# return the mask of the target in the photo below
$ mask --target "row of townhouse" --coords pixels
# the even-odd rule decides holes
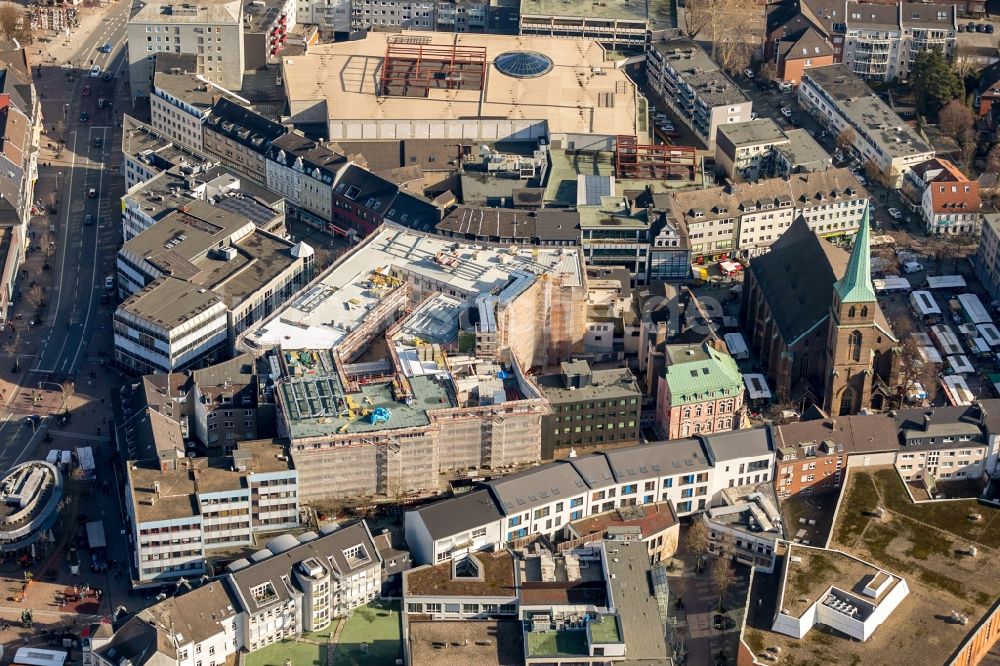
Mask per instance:
[[[1000,400],[982,400],[970,406],[898,410],[894,416],[885,414],[817,419],[775,427],[775,456],[774,490],[779,498],[839,490],[847,468],[877,465],[894,465],[903,481],[944,481],[975,480],[997,474],[997,455],[1000,438]]]
[[[671,195],[670,218],[687,229],[692,256],[716,259],[734,256],[751,258],[767,252],[772,245],[801,215],[812,231],[824,237],[851,235],[858,230],[870,195],[847,168],[837,168],[721,187],[678,192]]]
[[[406,540],[417,563],[438,563],[467,552],[493,548],[542,535],[549,537],[569,534],[567,527],[570,522],[622,508],[671,501],[681,517],[705,510],[725,488],[771,481],[774,454],[771,428],[762,427],[696,438],[664,441],[573,457],[486,482],[481,489],[408,512],[405,517]]]
[[[407,554],[394,550],[383,533],[374,537],[363,520],[340,528],[334,525],[319,532],[306,532],[297,537],[287,534],[274,538],[248,559],[236,560],[217,578],[197,588],[159,602],[129,617],[115,628],[95,626],[83,642],[83,663],[95,666],[168,666],[218,666],[233,662],[235,655],[251,653],[267,646],[327,627],[332,621],[375,599],[388,579],[397,578],[410,566]]]
[[[251,110],[247,101],[197,75],[193,68],[193,57],[168,53],[157,57],[151,97],[151,127],[177,144],[235,171],[240,175],[283,196],[290,216],[333,234],[358,238],[366,236],[386,221],[430,232],[441,219],[440,210],[428,201],[403,191],[398,184],[369,171],[363,157],[347,155],[339,146],[309,139]]]
[[[807,69],[797,90],[798,103],[817,118],[825,128],[836,136],[846,136],[851,138],[851,150],[864,162],[873,166],[886,186],[895,189],[901,188],[904,176],[916,165],[935,157],[934,148],[914,129],[906,123],[854,73],[844,64]]]

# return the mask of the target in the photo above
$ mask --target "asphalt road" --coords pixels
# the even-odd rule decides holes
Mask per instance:
[[[87,352],[87,345],[98,335],[111,333],[107,310],[102,311],[100,301],[106,275],[110,273],[120,233],[115,211],[123,183],[108,169],[118,148],[117,101],[124,96],[126,23],[130,4],[123,1],[108,9],[100,27],[82,41],[70,63],[76,71],[71,81],[65,68],[46,67],[35,83],[42,95],[43,114],[47,131],[63,120],[66,145],[64,165],[40,166],[35,200],[41,200],[46,187],[57,192],[59,212],[55,255],[52,261],[54,283],[48,294],[47,318],[33,366],[20,376],[24,387],[55,389],[54,383],[73,382]],[[0,471],[30,458],[43,433],[25,423],[23,413],[0,411]],[[88,75],[93,63],[116,75],[112,82]],[[116,105],[98,109],[98,99],[116,99]],[[98,52],[99,46],[112,44],[110,53]],[[93,215],[94,224],[84,224],[87,214]],[[88,198],[89,189],[94,188],[98,196]],[[84,111],[90,116],[85,123],[80,117]],[[99,149],[94,142],[99,136],[103,144]]]

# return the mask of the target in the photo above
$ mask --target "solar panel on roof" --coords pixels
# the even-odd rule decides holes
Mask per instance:
[[[650,468],[654,471],[661,471],[662,467],[658,464],[653,464]]]
[[[606,480],[611,480],[612,478],[611,474],[608,472],[604,472],[603,474],[603,478]]]
[[[529,499],[532,501],[537,501],[537,496],[533,495],[529,495]]]
[[[513,503],[508,501],[509,502],[505,502],[505,507],[508,509],[510,509],[514,507],[514,505]]]
[[[577,487],[583,487],[585,484],[580,480],[576,480],[575,483]]]
[[[647,473],[648,471],[648,467],[644,465],[641,465],[639,468],[640,472],[643,473]]]

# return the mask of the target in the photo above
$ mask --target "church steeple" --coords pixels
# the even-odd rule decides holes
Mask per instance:
[[[867,203],[855,241],[848,265],[842,278],[835,283],[834,288],[841,303],[852,303],[875,302],[876,298],[873,288],[871,274],[870,234],[869,216],[870,205]]]

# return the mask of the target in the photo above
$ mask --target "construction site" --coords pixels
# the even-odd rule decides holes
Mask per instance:
[[[549,406],[528,371],[570,358],[581,346],[585,330],[586,278],[579,249],[493,247],[463,244],[394,227],[384,227],[340,260],[281,311],[247,332],[239,341],[242,347],[268,359],[271,380],[267,388],[278,406],[279,435],[289,438],[291,455],[299,476],[299,494],[303,502],[366,497],[399,499],[438,491],[444,473],[505,470],[540,461],[541,421]]]

